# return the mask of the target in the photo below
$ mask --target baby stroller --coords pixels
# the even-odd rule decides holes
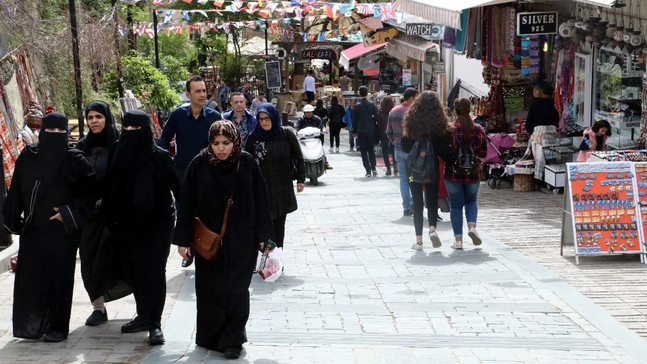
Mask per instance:
[[[483,163],[489,163],[489,173],[488,186],[493,189],[500,188],[501,181],[505,181],[512,185],[513,181],[513,176],[506,173],[505,170],[505,166],[516,162],[516,158],[511,153],[510,148],[515,144],[515,140],[507,134],[498,134],[492,137],[488,137],[487,154],[482,160]]]

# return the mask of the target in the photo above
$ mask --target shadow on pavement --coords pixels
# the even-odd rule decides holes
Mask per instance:
[[[479,249],[470,249],[468,250],[456,250],[447,255],[443,254],[443,252],[438,250],[432,251],[427,255],[425,251],[416,251],[414,255],[406,261],[408,263],[418,265],[441,266],[450,265],[460,263],[475,265],[497,260],[489,255],[490,254]]]
[[[273,293],[276,290],[281,290],[288,289],[294,287],[303,285],[304,281],[284,274],[280,277],[274,282],[264,282],[258,274],[255,274],[250,285],[253,290],[253,295],[265,295]]]

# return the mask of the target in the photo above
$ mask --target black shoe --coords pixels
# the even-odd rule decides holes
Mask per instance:
[[[226,359],[237,359],[240,357],[241,353],[242,350],[237,348],[226,348],[223,353]]]
[[[367,172],[365,175],[366,179],[367,178],[372,176],[370,172]]]
[[[156,327],[149,330],[149,336],[148,341],[149,345],[161,345],[165,343],[165,339],[163,333],[161,329]]]
[[[43,337],[43,341],[51,343],[60,342],[67,339],[67,334],[64,333],[59,331],[53,331],[46,333]]]
[[[86,319],[85,325],[90,326],[97,326],[107,322],[107,310],[104,309],[104,312],[103,312],[99,310],[94,310],[91,315]]]
[[[412,216],[413,214],[413,208],[408,208],[403,211],[403,216]]]
[[[391,176],[392,174],[390,167],[389,170],[388,168],[385,175],[387,176]]]
[[[188,267],[193,263],[194,257],[193,255],[190,255],[188,259],[182,259],[182,261],[181,266],[186,268],[187,267]]]
[[[135,319],[125,324],[121,327],[121,332],[124,333],[134,333],[149,330],[149,326],[139,319],[139,317],[136,317]]]
[[[376,170],[373,170],[372,173],[373,177],[377,177],[378,175],[378,174]]]

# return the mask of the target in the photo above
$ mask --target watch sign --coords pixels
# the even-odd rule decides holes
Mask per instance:
[[[517,35],[527,35],[550,34],[556,34],[557,30],[558,12],[523,12],[521,13],[517,13]]]

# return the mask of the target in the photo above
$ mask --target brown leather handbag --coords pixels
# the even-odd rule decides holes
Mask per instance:
[[[233,204],[234,190],[227,202],[220,233],[213,232],[197,217],[195,217],[193,222],[191,247],[193,252],[198,254],[203,258],[207,260],[213,261],[218,259],[224,236],[226,231],[227,221],[231,206]],[[236,171],[236,176],[239,168],[239,164],[238,163]]]

